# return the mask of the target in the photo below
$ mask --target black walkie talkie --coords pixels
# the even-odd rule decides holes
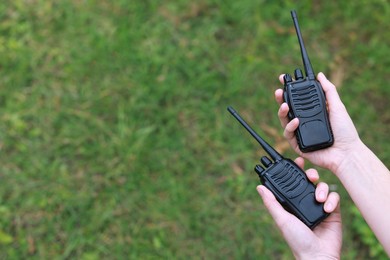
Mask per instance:
[[[303,152],[309,152],[325,148],[331,146],[334,141],[328,115],[325,94],[319,81],[317,81],[307,53],[303,41],[295,11],[291,11],[291,15],[295,26],[296,32],[300,46],[306,77],[304,77],[302,72],[299,68],[294,71],[295,80],[294,82],[290,74],[284,74],[284,101],[288,104],[289,108],[288,116],[291,121],[295,117],[299,118],[299,125],[296,131],[296,136],[300,150]]]
[[[284,158],[255,132],[239,115],[232,107],[228,107],[228,111],[238,120],[259,143],[272,159],[272,162],[268,157],[264,156],[261,159],[262,164],[265,166],[265,170],[261,165],[256,165],[255,170],[259,177],[262,184],[270,190],[285,209],[294,215],[310,228],[312,229],[329,215],[323,209],[323,203],[316,202],[315,195],[315,186],[307,178],[305,172],[297,165],[292,160]]]

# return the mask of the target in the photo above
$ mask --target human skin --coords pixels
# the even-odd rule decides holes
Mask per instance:
[[[285,210],[275,198],[275,197],[265,186],[260,185],[256,188],[262,198],[265,205],[292,251],[296,259],[340,259],[342,240],[342,232],[341,217],[339,203],[339,195],[334,192],[329,193],[329,188],[326,183],[320,182],[316,186],[315,196],[317,201],[323,203],[325,212],[331,213],[328,217],[312,230],[308,227],[296,217]],[[314,169],[309,169],[305,172],[309,180],[314,183],[318,182],[319,177],[318,172]],[[304,167],[304,159],[300,157],[294,161],[302,168]]]
[[[353,122],[339,96],[336,87],[327,79],[323,73],[319,73],[317,77],[321,84],[325,93],[328,105],[329,118],[333,132],[334,138],[334,144],[330,147],[325,149],[307,153],[304,153],[299,150],[294,132],[297,128],[299,124],[299,119],[295,118],[290,121],[287,115],[289,110],[288,106],[283,100],[283,90],[279,89],[275,91],[275,98],[280,106],[278,113],[281,124],[284,129],[284,135],[294,150],[301,156],[316,165],[328,169],[338,177],[345,188],[360,211],[362,215],[390,257],[390,220],[388,216],[390,215],[390,172],[387,168],[373,152],[363,143],[358,134]],[[280,75],[279,79],[282,84],[283,81],[283,75]]]

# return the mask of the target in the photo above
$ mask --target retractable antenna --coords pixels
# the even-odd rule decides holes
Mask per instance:
[[[309,58],[304,44],[302,36],[300,31],[300,27],[299,27],[297,15],[295,10],[293,10],[292,9],[291,14],[295,28],[299,43],[301,51],[302,59],[306,75],[309,79],[315,79],[315,75]]]
[[[274,161],[278,161],[284,158],[273,148],[263,139],[252,129],[236,111],[230,106],[227,109],[241,124],[258,142],[269,155]]]

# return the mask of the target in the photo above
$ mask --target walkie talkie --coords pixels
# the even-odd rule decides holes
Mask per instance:
[[[323,209],[323,203],[316,202],[315,195],[315,187],[313,183],[308,180],[306,175],[299,166],[295,164],[292,160],[285,158],[281,155],[256,133],[241,117],[232,107],[228,107],[228,110],[258,142],[273,160],[272,162],[267,156],[261,157],[261,163],[265,166],[256,165],[254,170],[260,178],[261,183],[265,186],[274,194],[276,198],[286,210],[294,215],[310,228],[312,229],[329,215]]]
[[[331,146],[334,141],[332,132],[328,116],[325,94],[319,81],[317,81],[307,53],[305,48],[297,18],[296,12],[293,10],[291,14],[300,46],[306,77],[304,77],[302,72],[298,67],[294,72],[295,79],[294,82],[290,74],[284,74],[284,101],[288,104],[289,108],[288,118],[291,120],[296,117],[299,119],[299,125],[295,133],[299,147],[302,152],[309,152],[325,148]]]

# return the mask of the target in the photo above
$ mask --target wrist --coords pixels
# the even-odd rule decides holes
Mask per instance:
[[[339,260],[340,258],[340,256],[336,256],[323,254],[319,254],[315,255],[311,255],[299,256],[295,256],[296,259],[303,260],[314,260],[312,259],[319,260]]]
[[[329,169],[331,171],[337,176],[339,177],[345,173],[350,171],[349,169],[353,168],[355,164],[356,165],[360,165],[363,160],[362,157],[364,157],[366,153],[367,146],[359,139],[354,145],[351,145],[351,148],[345,151],[344,152],[339,161],[339,162],[333,164]]]

